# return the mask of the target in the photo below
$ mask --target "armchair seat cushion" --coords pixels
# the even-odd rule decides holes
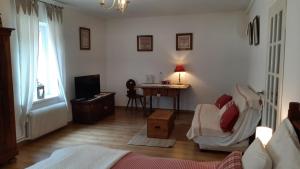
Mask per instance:
[[[219,137],[226,137],[230,135],[232,133],[228,132],[223,132],[220,126],[220,117],[219,112],[220,110],[213,104],[198,104],[196,108],[193,122],[191,128],[187,134],[187,137],[191,139],[195,137],[200,135],[204,136]]]

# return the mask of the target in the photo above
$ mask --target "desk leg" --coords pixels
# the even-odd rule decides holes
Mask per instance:
[[[144,100],[143,107],[144,111],[145,111],[147,107],[146,98],[148,96],[144,96],[143,98]]]
[[[152,96],[150,96],[150,114],[151,114],[153,110],[151,109],[153,109],[152,106]]]
[[[177,100],[176,97],[173,97],[173,110],[175,114],[176,112],[176,104]]]
[[[174,118],[176,119],[177,114],[176,105],[176,96],[174,96],[173,99],[173,110]]]
[[[143,100],[144,100],[143,107],[144,115],[147,116],[147,96],[144,95]]]
[[[177,95],[177,113],[181,112],[180,111],[180,90],[178,90]]]

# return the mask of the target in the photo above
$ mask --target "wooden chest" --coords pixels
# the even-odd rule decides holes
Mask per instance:
[[[102,96],[101,96],[97,98],[85,100],[77,100],[75,99],[71,101],[72,105],[72,107],[73,121],[77,123],[90,124],[96,123],[97,122],[101,119],[108,115],[110,115],[114,113],[115,109],[115,103],[114,96],[115,98],[115,93],[101,93]]]
[[[160,110],[156,110],[147,120],[147,136],[150,138],[154,138],[167,139],[172,131],[174,124],[174,116],[172,112],[168,111]]]

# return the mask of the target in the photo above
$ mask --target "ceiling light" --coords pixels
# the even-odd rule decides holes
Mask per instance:
[[[124,13],[124,12],[127,8],[128,5],[130,1],[126,0],[112,0],[112,2],[109,6],[109,4],[107,4],[106,0],[100,0],[100,5],[104,7],[104,8],[109,10],[114,8],[123,13]]]

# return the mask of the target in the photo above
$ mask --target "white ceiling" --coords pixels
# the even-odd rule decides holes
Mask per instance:
[[[124,14],[121,14],[115,10],[106,10],[102,8],[99,4],[99,0],[55,0],[63,3],[80,9],[89,12],[91,12],[97,15],[105,18],[124,17],[138,17],[155,16],[176,15],[195,14],[199,13],[216,12],[223,12],[230,11],[245,10],[251,0],[130,0],[130,4]],[[106,0],[107,2],[111,2],[113,0]]]

